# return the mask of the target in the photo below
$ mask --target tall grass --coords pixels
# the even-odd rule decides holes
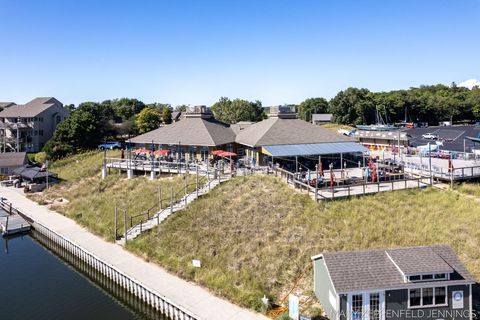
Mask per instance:
[[[309,257],[325,251],[352,250],[445,243],[451,245],[470,271],[479,279],[480,273],[480,252],[477,247],[480,237],[480,207],[474,202],[451,193],[432,189],[386,192],[364,197],[317,204],[306,195],[298,194],[275,177],[253,176],[245,180],[238,178],[226,183],[213,191],[206,197],[192,203],[187,210],[175,215],[150,232],[144,234],[130,243],[128,247],[137,253],[155,261],[181,276],[199,283],[238,304],[256,309],[260,308],[260,299],[264,294],[278,300],[290,289],[294,281],[311,262]],[[311,270],[301,281],[296,293],[305,298],[311,297],[313,286]],[[191,259],[201,259],[202,268],[192,268]]]

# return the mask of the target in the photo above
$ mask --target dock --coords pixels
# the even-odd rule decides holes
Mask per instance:
[[[27,232],[31,229],[30,223],[19,214],[15,209],[11,207],[11,205],[6,203],[2,201],[0,204],[0,230],[3,236],[8,236],[22,233]]]

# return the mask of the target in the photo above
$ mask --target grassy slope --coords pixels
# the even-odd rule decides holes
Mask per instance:
[[[49,166],[52,171],[57,173],[63,181],[59,184],[40,194],[30,196],[41,204],[50,204],[51,208],[76,220],[91,231],[113,242],[114,235],[114,205],[126,209],[128,215],[138,214],[154,206],[158,209],[158,188],[161,187],[164,197],[170,197],[170,189],[172,185],[175,191],[180,190],[184,184],[183,176],[166,177],[151,182],[147,177],[140,177],[131,180],[125,179],[124,175],[113,173],[103,181],[100,176],[103,153],[99,152],[91,152],[62,159]],[[123,230],[123,215],[119,215],[118,231]],[[55,199],[66,198],[68,202],[51,202]],[[119,152],[113,152],[108,155],[115,155]],[[165,201],[165,206],[170,201]]]
[[[352,130],[356,128],[348,125],[330,123],[328,124],[321,125],[322,128],[329,129],[335,131],[340,130],[338,129]]]
[[[191,204],[189,209],[170,218],[159,227],[131,242],[129,247],[141,255],[157,262],[183,277],[197,282],[241,305],[258,308],[260,298],[265,294],[277,299],[283,296],[306,265],[310,264],[310,257],[323,251],[346,250],[445,243],[452,245],[462,261],[476,277],[480,279],[480,253],[477,245],[480,239],[480,207],[473,201],[448,192],[442,192],[435,189],[388,192],[362,198],[315,204],[308,196],[297,193],[274,177],[254,176],[245,180],[238,178],[221,186],[206,197]],[[301,281],[298,293],[305,298],[312,295],[313,281],[311,272]],[[191,268],[191,259],[201,259],[203,268],[197,269]]]

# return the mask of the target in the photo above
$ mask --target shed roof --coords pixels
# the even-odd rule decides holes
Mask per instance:
[[[33,117],[39,114],[45,110],[56,104],[62,105],[58,100],[52,97],[38,97],[27,103],[23,105],[12,105],[0,112],[0,117]]]
[[[21,166],[27,162],[26,152],[8,152],[6,153],[0,153],[0,167],[16,167]]]
[[[416,263],[424,268],[416,268],[416,272],[434,272],[431,270],[438,270],[445,269],[445,265],[448,265],[458,277],[458,282],[473,283],[475,280],[464,267],[450,247],[446,245],[437,245],[435,246],[413,247],[394,249],[380,249],[363,251],[326,253],[312,258],[314,260],[323,258],[331,278],[334,287],[337,293],[343,293],[355,291],[382,289],[404,288],[417,285],[416,283],[405,282],[402,273],[389,256],[392,254],[396,256],[398,260],[404,268],[409,268]],[[434,285],[440,283],[445,285],[445,281],[434,281],[428,283]]]
[[[200,116],[187,116],[180,121],[159,128],[133,138],[131,141],[135,143],[149,143],[153,142],[159,144],[178,144],[185,145],[208,146],[217,146],[235,142],[235,135],[232,129],[226,124],[216,120],[212,117],[208,117]]]
[[[316,144],[326,142],[350,142],[357,141],[355,138],[349,137],[327,129],[322,128],[300,119],[293,118],[272,117],[254,124],[239,132],[236,138],[236,142],[242,144],[252,147],[274,145]]]
[[[314,155],[335,154],[346,153],[363,152],[367,152],[368,149],[354,142],[334,142],[330,143],[326,142],[325,143],[311,144],[282,145],[265,146],[264,148],[270,155],[275,157],[290,156],[300,156]]]

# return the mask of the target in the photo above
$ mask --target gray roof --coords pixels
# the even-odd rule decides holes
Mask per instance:
[[[48,177],[56,177],[56,174],[50,171],[42,170],[41,168],[34,166],[25,165],[17,168],[13,170],[13,174],[19,175],[23,178],[29,180],[40,179]]]
[[[331,121],[333,116],[333,114],[312,114],[312,121]]]
[[[17,105],[13,102],[0,102],[0,108],[2,109],[12,106]]]
[[[348,142],[357,141],[355,138],[349,137],[327,129],[325,129],[302,120],[294,118],[271,117],[270,118],[254,124],[242,131],[237,135],[236,142],[242,144],[252,147],[271,145],[294,144],[313,144],[325,142]]]
[[[0,153],[0,167],[16,167],[21,166],[27,163],[27,161],[26,152],[10,152],[6,153]]]
[[[45,110],[56,104],[62,106],[62,105],[59,101],[52,97],[40,97],[32,100],[24,105],[14,105],[7,108],[0,112],[0,117],[32,117],[36,116]]]
[[[324,253],[319,256],[313,257],[314,260],[323,258],[334,286],[337,293],[343,293],[356,291],[382,289],[405,288],[417,285],[416,283],[405,282],[403,275],[389,256],[393,254],[402,267],[409,271],[414,270],[417,272],[435,272],[432,270],[443,270],[447,265],[454,271],[457,277],[455,280],[462,282],[469,283],[475,282],[475,280],[464,267],[450,247],[446,245],[438,245],[436,246],[413,247],[394,249],[380,249],[363,251],[347,252]],[[434,285],[440,283],[445,284],[445,281],[431,281],[430,284]],[[418,268],[413,267],[414,264],[419,264]]]
[[[244,130],[249,127],[253,124],[255,123],[253,122],[246,121],[242,121],[234,124],[233,124],[230,126],[233,131],[237,136],[240,131]]]
[[[453,272],[452,267],[438,254],[435,251],[432,247],[419,247],[415,248],[400,248],[387,250],[388,254],[393,261],[404,274],[407,275],[423,273],[449,273]]]
[[[156,129],[131,139],[135,143],[151,143],[153,141],[158,144],[173,144],[204,146],[218,146],[235,142],[235,135],[233,131],[229,126],[210,117],[194,116],[187,116],[180,121]]]

